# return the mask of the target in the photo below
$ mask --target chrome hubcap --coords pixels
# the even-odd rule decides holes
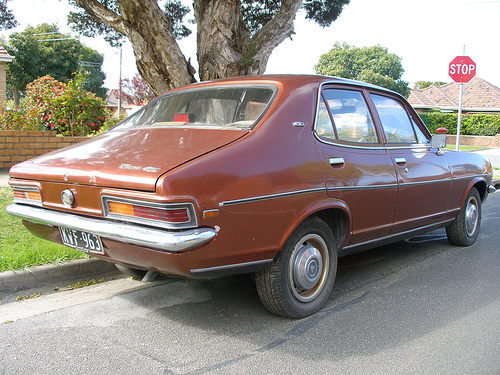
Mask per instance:
[[[326,281],[329,265],[328,248],[325,242],[321,236],[314,234],[310,234],[303,237],[296,245],[290,261],[290,288],[295,298],[302,302],[308,302],[314,300],[321,292]]]
[[[319,281],[323,264],[321,253],[314,247],[310,244],[305,244],[299,251],[296,257],[294,265],[294,279],[296,286],[302,289],[310,289]]]
[[[467,205],[465,215],[465,223],[466,231],[468,236],[471,237],[473,236],[476,230],[478,223],[478,219],[479,221],[477,202],[475,197],[471,197]]]

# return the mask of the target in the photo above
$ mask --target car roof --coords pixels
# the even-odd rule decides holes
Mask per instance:
[[[266,74],[262,75],[254,75],[224,78],[199,82],[185,87],[191,87],[232,83],[255,83],[259,82],[266,83],[272,83],[274,82],[282,84],[284,86],[302,86],[310,84],[325,85],[323,84],[333,83],[349,85],[383,91],[401,96],[398,93],[382,87],[359,81],[338,77],[320,75],[279,74]]]

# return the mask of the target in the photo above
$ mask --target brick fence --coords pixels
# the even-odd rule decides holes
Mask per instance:
[[[58,137],[55,131],[18,131],[0,130],[0,169],[5,169],[9,168],[15,164],[40,155],[77,143],[89,138],[86,137]]]
[[[460,145],[482,146],[485,147],[500,148],[500,133],[495,136],[476,136],[460,135]],[[447,144],[456,144],[456,135],[447,135]]]

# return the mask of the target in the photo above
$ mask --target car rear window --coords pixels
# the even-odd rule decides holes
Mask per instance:
[[[115,129],[120,129],[143,126],[158,126],[216,128],[249,130],[257,123],[271,103],[278,88],[270,85],[249,86],[235,85],[233,86],[221,86],[206,88],[196,88],[183,90],[165,94],[119,124]]]

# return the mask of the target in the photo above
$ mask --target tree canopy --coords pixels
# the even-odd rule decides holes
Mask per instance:
[[[16,21],[12,11],[7,8],[7,3],[6,1],[2,1],[1,3],[0,1],[0,30],[6,30],[11,29],[17,26],[18,22]]]
[[[299,8],[304,10],[307,18],[313,20],[323,27],[328,26],[335,21],[350,0],[279,0],[275,1],[263,0],[193,0],[194,21],[197,31],[197,51],[199,78],[203,80],[242,75],[263,74],[272,51],[283,41],[294,34],[294,21]],[[190,9],[177,0],[160,1],[156,0],[70,0],[76,7],[77,11],[70,13],[68,20],[73,30],[83,35],[90,36],[103,35],[106,40],[113,45],[117,45],[126,37],[131,43],[135,54],[138,71],[156,94],[194,82],[195,69],[182,53],[178,43],[179,39],[192,33],[189,27],[190,21],[185,19]]]
[[[407,97],[410,93],[409,83],[401,79],[404,72],[402,65],[401,58],[394,54],[388,52],[387,48],[379,46],[367,47],[362,48],[352,47],[346,44],[335,43],[332,49],[327,53],[322,55],[318,63],[315,67],[315,72],[319,74],[335,76],[362,81],[384,87],[397,92]]]
[[[13,33],[9,36],[8,42],[4,43],[4,47],[15,59],[7,65],[7,81],[12,90],[15,103],[17,108],[20,94],[25,92],[27,84],[42,76],[49,75],[58,81],[65,82],[72,78],[73,74],[79,71],[88,73],[85,89],[102,96],[106,93],[102,87],[105,77],[101,69],[103,56],[96,51],[82,45],[79,41],[67,34],[60,34],[57,25],[42,24],[36,27],[27,27],[23,32]]]
[[[435,82],[431,81],[416,81],[413,86],[414,89],[418,89],[421,90],[431,86],[440,86],[446,84],[446,82],[440,81]]]

